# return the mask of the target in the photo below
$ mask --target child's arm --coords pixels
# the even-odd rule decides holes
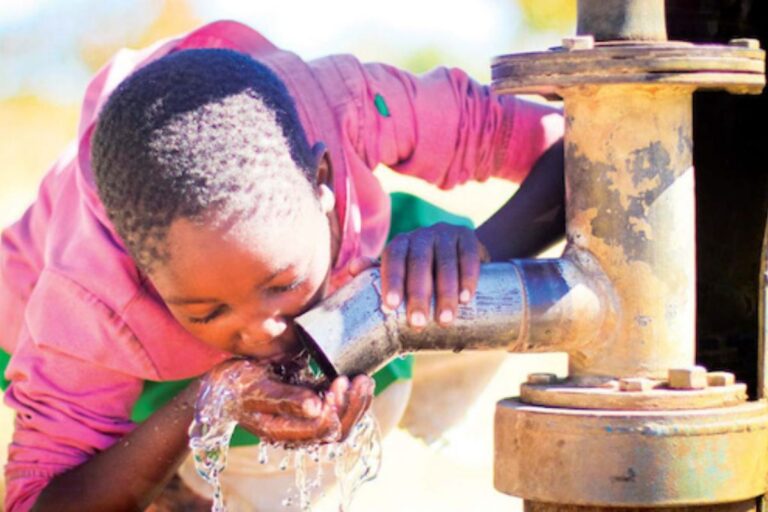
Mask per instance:
[[[476,229],[477,236],[487,249],[492,261],[500,261],[517,258],[534,256],[562,237],[565,230],[565,216],[563,168],[563,143],[559,142],[548,149],[536,163],[528,176],[512,198],[490,218]]]
[[[193,418],[200,381],[196,379],[178,395],[115,444],[75,468],[54,477],[42,491],[33,507],[34,511],[144,510],[162,490],[188,452],[188,428]],[[370,404],[373,388],[372,380],[362,375],[350,383],[345,377],[336,379],[323,400],[315,392],[303,387],[288,385],[267,376],[266,366],[252,363],[245,377],[249,379],[242,402],[244,407],[240,419],[240,424],[257,435],[266,436],[273,441],[299,442],[317,439],[339,438],[345,436]],[[222,363],[212,373],[230,370],[248,363],[239,360]]]

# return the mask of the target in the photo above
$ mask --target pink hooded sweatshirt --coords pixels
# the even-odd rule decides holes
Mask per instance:
[[[492,175],[520,182],[542,152],[563,135],[562,116],[553,109],[512,97],[497,97],[459,70],[440,68],[418,77],[382,64],[363,64],[351,56],[332,56],[309,62],[277,48],[248,26],[224,20],[141,51],[122,50],[92,79],[85,92],[76,144],[65,152],[43,179],[37,200],[19,221],[3,232],[0,256],[0,346],[13,355],[5,376],[12,382],[4,399],[18,413],[6,471],[6,511],[28,510],[53,476],[76,466],[114,443],[134,428],[129,416],[146,380],[162,381],[196,377],[229,356],[198,341],[175,321],[147,279],[137,269],[114,230],[97,195],[90,166],[90,139],[100,109],[117,84],[139,67],[174,50],[193,48],[227,48],[247,53],[276,72],[295,99],[299,115],[310,143],[325,142],[334,166],[334,188],[343,237],[339,258],[333,269],[335,287],[343,283],[347,263],[356,256],[378,256],[384,245],[390,218],[389,198],[371,172],[379,163],[447,189],[469,180],[485,180]]]

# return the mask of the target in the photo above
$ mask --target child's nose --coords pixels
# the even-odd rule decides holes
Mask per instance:
[[[286,321],[281,317],[267,317],[262,323],[262,330],[271,338],[275,338],[283,334],[286,330],[288,326]]]

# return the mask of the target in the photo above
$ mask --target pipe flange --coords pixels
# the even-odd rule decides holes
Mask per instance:
[[[563,88],[595,84],[659,84],[682,85],[707,89],[725,89],[734,93],[760,94],[765,84],[765,51],[744,44],[720,45],[697,45],[680,42],[649,43],[623,41],[619,43],[575,44],[569,40],[549,51],[503,55],[495,58],[492,64],[492,87],[498,93],[532,93],[558,96]]]
[[[509,398],[497,404],[495,419],[494,487],[499,491],[528,500],[575,505],[626,507],[701,505],[745,500],[765,493],[768,470],[768,408],[764,402],[748,402],[732,407],[682,411],[601,411],[533,406]]]
[[[655,411],[666,410],[672,411],[726,407],[746,402],[747,396],[746,384],[734,383],[733,374],[725,372],[706,372],[703,368],[703,382],[697,382],[699,372],[687,369],[670,369],[670,379],[664,380],[641,378],[606,379],[584,378],[559,380],[550,378],[548,381],[539,374],[532,375],[528,383],[521,384],[520,399],[524,403],[541,406],[598,410]]]

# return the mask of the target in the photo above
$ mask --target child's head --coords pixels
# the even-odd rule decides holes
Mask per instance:
[[[281,342],[292,342],[284,320],[300,312],[320,296],[331,264],[331,234],[328,221],[328,201],[320,200],[330,192],[319,185],[330,180],[330,165],[321,145],[310,149],[291,98],[282,82],[269,70],[247,56],[227,50],[189,50],[173,53],[140,69],[118,87],[102,110],[92,143],[92,162],[99,193],[110,219],[138,266],[148,274],[173,314],[187,329],[207,343],[232,352],[264,357],[282,352]]]

